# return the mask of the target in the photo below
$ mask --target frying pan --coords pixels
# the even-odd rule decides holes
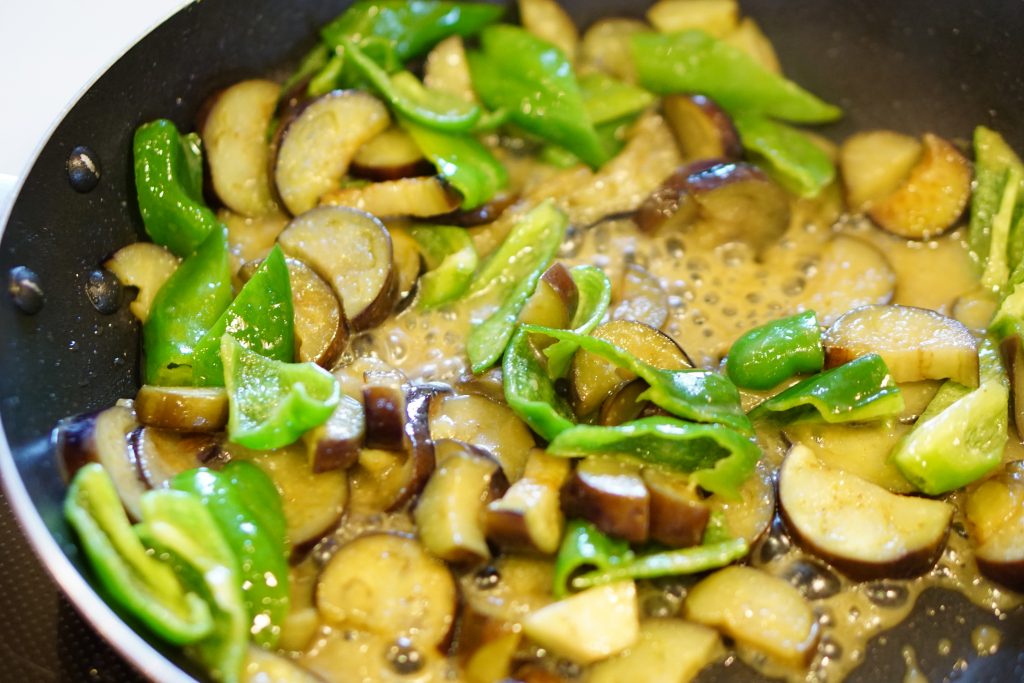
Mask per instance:
[[[58,125],[21,187],[0,242],[0,276],[25,265],[37,273],[46,303],[36,315],[23,314],[8,298],[0,299],[0,422],[0,470],[7,495],[28,539],[54,579],[96,630],[139,670],[158,680],[188,681],[194,674],[180,656],[148,640],[104,603],[64,521],[60,510],[65,488],[55,466],[48,434],[58,418],[111,405],[117,398],[135,395],[138,379],[138,327],[124,305],[112,314],[100,314],[85,295],[88,274],[114,250],[144,235],[135,203],[130,158],[131,134],[140,122],[167,116],[187,130],[202,100],[215,89],[246,77],[277,73],[313,45],[316,29],[349,3],[311,0],[208,0],[185,8],[141,41],[96,82]],[[846,118],[823,131],[837,140],[857,129],[883,127],[917,133],[929,130],[962,142],[979,122],[998,128],[1017,149],[1024,148],[1024,0],[965,2],[841,0],[743,0],[743,10],[758,20],[772,39],[790,78],[846,110]],[[974,607],[958,594],[932,589],[922,596],[908,621],[871,644],[850,681],[900,680],[907,670],[901,652],[904,645],[913,645],[921,671],[931,680],[1024,681],[1024,610],[995,617]],[[639,14],[643,9],[629,0],[562,0],[581,27],[607,14]],[[67,162],[72,149],[86,144],[102,170],[99,182],[90,192],[69,183]],[[971,631],[981,624],[998,625],[1003,644],[994,656],[978,657],[970,643]],[[701,681],[761,680],[736,662],[702,673]],[[940,653],[940,639],[953,643],[948,652]]]

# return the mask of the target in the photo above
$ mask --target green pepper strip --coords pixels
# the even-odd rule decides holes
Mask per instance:
[[[605,570],[631,562],[634,558],[634,554],[626,541],[611,538],[597,529],[592,523],[577,520],[570,520],[556,558],[553,579],[553,596],[559,600],[568,594],[570,579],[583,567],[592,566]]]
[[[796,123],[822,123],[835,120],[841,116],[840,109],[821,100],[792,82],[767,70],[742,51],[699,30],[689,30],[671,34],[639,33],[632,36],[631,49],[639,84],[659,95],[688,92],[705,94],[730,111],[749,111]]]
[[[224,334],[221,343],[221,351],[229,400],[228,434],[231,441],[252,449],[270,449],[282,447],[294,442],[306,431],[323,423],[329,418],[339,401],[340,389],[337,380],[328,372],[312,363],[287,363],[269,359],[244,347],[229,334]]]
[[[579,295],[578,303],[570,328],[578,334],[588,335],[601,321],[606,313],[611,301],[611,284],[607,276],[601,269],[586,265],[574,266],[570,271]],[[552,379],[564,376],[578,347],[577,343],[567,340],[560,340],[544,349],[544,353],[547,358],[548,374]]]
[[[351,40],[343,39],[342,44],[348,60],[388,102],[396,111],[417,123],[436,130],[456,133],[470,130],[481,115],[480,107],[448,92],[427,89],[415,76],[405,70],[390,76],[368,56]]]
[[[836,168],[828,154],[803,133],[795,128],[776,122],[757,114],[747,113],[734,113],[733,120],[745,149],[761,161],[771,176],[788,189],[798,195],[811,198],[818,196],[822,190],[835,180]]]
[[[620,81],[596,70],[579,78],[579,85],[587,115],[595,126],[611,122],[637,114],[655,102],[656,98],[650,93],[636,86]]]
[[[203,202],[202,154],[199,136],[192,134],[183,137],[171,121],[160,119],[140,126],[135,132],[133,144],[134,171],[139,209],[148,235],[156,243],[166,247],[179,256],[188,257],[220,225],[215,215]]]
[[[821,341],[821,333],[815,313],[808,311],[791,317],[780,319],[750,330],[740,337],[731,347],[726,362],[726,373],[737,386],[761,390],[770,389],[793,375],[822,371],[824,363],[824,351]]]
[[[178,645],[196,642],[209,634],[214,626],[208,605],[200,596],[187,590],[169,565],[151,556],[134,531],[110,478],[101,465],[92,462],[80,469],[70,484],[64,504],[65,517],[78,534],[82,546],[100,583],[113,600],[163,640]]]
[[[560,434],[574,427],[574,415],[568,403],[556,390],[526,331],[521,329],[514,334],[505,352],[502,369],[504,395],[509,406],[531,429],[550,442]]]
[[[461,206],[465,209],[473,209],[487,202],[508,183],[508,173],[504,166],[485,145],[473,137],[442,132],[424,127],[400,117],[400,124],[410,135],[423,154],[437,169],[438,173],[448,181],[463,197]]]
[[[762,402],[749,413],[752,420],[770,418],[777,421],[790,423],[812,421],[835,423],[872,420],[897,414],[904,408],[903,398],[882,358],[876,354],[868,354],[831,370],[811,377]]]
[[[261,520],[275,510],[283,525],[283,516],[279,495],[271,482],[272,497],[252,496],[252,486],[264,488],[269,479],[258,467],[249,463],[232,463],[244,467],[234,468],[231,475],[202,468],[185,471],[175,476],[170,483],[170,488],[196,495],[210,512],[238,562],[238,578],[249,617],[249,632],[257,644],[270,648],[276,646],[282,624],[288,612],[289,598],[289,572],[285,546],[277,536],[278,530],[265,527]],[[267,482],[242,488],[250,495],[248,500],[232,480],[253,480],[261,477]]]
[[[191,385],[193,381],[193,353],[200,341],[231,303],[232,297],[230,263],[225,230],[219,226],[192,256],[187,257],[159,290],[153,302],[150,315],[143,327],[143,344],[145,359],[145,383],[157,385]]]
[[[564,236],[568,220],[566,215],[550,201],[545,201],[520,218],[513,227],[509,235],[482,267],[470,289],[470,297],[499,303],[497,310],[470,331],[466,347],[473,372],[478,373],[487,369],[502,355],[514,331],[519,313],[534,290],[541,276],[556,254]]]
[[[893,450],[889,458],[904,477],[927,495],[937,495],[961,488],[985,476],[1001,463],[1008,438],[1007,433],[1009,394],[1009,382],[993,343],[986,338],[980,348],[981,381],[978,388],[972,389],[951,381],[944,384],[915,424],[913,430],[902,439]]]
[[[747,416],[743,413],[737,388],[725,377],[714,372],[695,370],[665,370],[652,366],[607,341],[570,331],[525,324],[522,328],[531,333],[545,334],[559,340],[567,340],[577,343],[583,350],[595,354],[617,366],[628,370],[645,380],[650,386],[637,400],[649,400],[677,416],[698,422],[721,423],[744,434],[752,434],[753,428]]]
[[[552,439],[547,449],[551,455],[580,456],[605,454],[631,456],[647,464],[653,464],[692,474],[691,479],[706,490],[734,499],[738,497],[738,490],[754,470],[761,453],[759,448],[751,439],[728,427],[716,424],[697,424],[664,417],[652,417],[640,419],[616,426],[577,425],[563,430]]]
[[[975,130],[973,143],[975,155],[975,184],[971,202],[968,244],[973,256],[983,270],[991,252],[992,226],[1005,192],[1008,171],[1014,169],[1024,178],[1024,164],[1000,134],[983,126],[978,126]],[[1024,185],[1019,193],[1024,204]]]
[[[280,493],[273,481],[261,468],[249,462],[237,460],[228,463],[221,471],[222,475],[228,479],[230,486],[236,490],[246,506],[257,519],[259,525],[267,531],[275,542],[279,544],[284,554],[290,553],[290,543],[287,532],[287,525]],[[363,405],[359,404],[360,412]]]
[[[240,587],[237,560],[211,513],[198,497],[181,491],[161,489],[143,494],[141,501],[144,522],[137,527],[140,535],[151,546],[168,555],[170,560],[177,564],[180,574],[191,578],[195,589],[202,591],[213,609],[214,628],[210,635],[189,647],[188,652],[203,665],[213,679],[226,683],[240,681],[248,647],[248,618]]]
[[[478,32],[482,27],[499,19],[506,9],[500,5],[432,0],[360,0],[320,30],[321,37],[328,46],[337,47],[346,39],[362,42],[369,38],[381,39],[391,44],[397,62],[401,63],[425,53],[438,42],[452,35],[468,37]]]
[[[604,569],[600,569],[572,578],[572,587],[580,590],[621,580],[636,579],[648,579],[667,576],[694,574],[726,566],[746,556],[749,552],[749,546],[743,538],[736,538],[709,545],[704,545],[638,556],[632,561]]]
[[[278,104],[282,103],[285,98],[290,96],[299,86],[305,82],[308,91],[312,79],[325,68],[332,58],[331,50],[322,43],[317,43],[309,52],[304,55],[295,71],[287,78],[281,88]]]
[[[558,48],[518,27],[507,25],[486,27],[481,33],[482,52],[472,52],[467,55],[474,87],[481,100],[491,109],[508,109],[510,121],[528,131],[568,150],[594,168],[599,167],[609,158],[589,118],[571,63]]]
[[[414,226],[410,231],[411,236],[415,239],[425,260],[428,272],[420,277],[418,305],[425,309],[435,308],[455,300],[468,289],[479,262],[478,256],[472,241],[465,229],[456,226]]]
[[[981,285],[993,291],[1006,291],[1011,279],[1011,272],[1014,263],[1011,259],[1010,250],[1011,237],[1014,230],[1014,216],[1018,203],[1018,197],[1021,193],[1021,182],[1024,178],[1024,174],[1016,168],[1007,168],[1003,182],[1004,190],[996,213],[991,224],[991,232],[990,251],[984,265],[981,281]]]

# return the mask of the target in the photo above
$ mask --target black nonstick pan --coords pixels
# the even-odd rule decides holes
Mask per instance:
[[[206,0],[184,9],[146,37],[100,78],[59,124],[28,174],[7,220],[0,244],[0,274],[19,296],[0,298],[0,405],[4,439],[0,443],[0,470],[8,499],[28,539],[50,574],[94,628],[125,658],[148,677],[160,680],[191,680],[181,658],[136,634],[98,595],[60,512],[64,489],[49,446],[50,429],[61,417],[110,405],[120,397],[135,395],[138,377],[138,327],[125,306],[112,306],[111,293],[89,276],[112,251],[144,235],[135,203],[130,158],[131,136],[138,123],[165,116],[187,130],[203,99],[216,89],[245,77],[278,73],[313,44],[316,29],[349,3],[318,0]],[[1016,149],[1024,146],[1024,0],[981,0],[974,2],[843,0],[743,0],[743,9],[760,23],[777,48],[788,76],[847,111],[844,120],[823,132],[837,139],[855,130],[879,126],[912,132],[930,131],[961,141],[980,123],[999,129]],[[957,594],[933,590],[923,595],[910,619],[872,643],[850,681],[901,681],[906,672],[904,646],[912,645],[919,670],[931,681],[1024,681],[1024,610],[996,616],[978,609]],[[640,14],[646,4],[622,0],[561,0],[582,27],[607,14]],[[996,625],[1003,641],[995,655],[979,656],[970,635],[980,625]],[[760,680],[748,669],[736,663],[703,672],[701,681]]]

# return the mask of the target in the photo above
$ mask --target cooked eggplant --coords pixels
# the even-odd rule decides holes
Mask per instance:
[[[558,47],[571,62],[575,62],[579,41],[579,33],[573,20],[555,0],[518,0],[519,15],[521,23],[526,30],[540,38]]]
[[[698,29],[718,38],[722,38],[736,29],[739,19],[739,8],[736,0],[660,0],[647,11],[647,18],[658,31],[668,33],[686,30]]]
[[[308,211],[292,221],[280,236],[279,241],[285,253],[304,262],[332,286],[340,301],[344,315],[356,330],[363,330],[374,326],[390,314],[397,294],[391,239],[387,230],[380,221],[366,213],[352,209],[339,207],[321,207]]]
[[[699,161],[680,168],[670,176],[645,200],[638,213],[637,222],[643,231],[680,230],[685,241],[697,248],[708,249],[730,242],[743,242],[760,251],[776,242],[789,227],[790,205],[787,193],[758,168],[743,162],[734,163]]]
[[[137,288],[137,294],[129,307],[134,316],[141,322],[146,322],[154,298],[161,287],[177,268],[179,261],[177,257],[166,249],[156,244],[145,242],[137,242],[121,248],[103,264],[104,268],[113,273],[124,286]]]
[[[425,548],[433,555],[447,561],[459,563],[484,560],[490,557],[482,522],[483,511],[490,501],[503,495],[508,486],[498,462],[481,449],[450,439],[439,439],[434,443],[437,466],[419,497],[414,513],[419,537]]]
[[[660,618],[641,620],[638,639],[629,649],[619,655],[595,664],[587,678],[588,683],[622,683],[626,681],[642,681],[646,683],[680,683],[693,680],[703,668],[716,660],[725,651],[720,638],[716,630],[678,619]]]
[[[299,660],[300,664],[333,683],[443,683],[448,680],[447,673],[448,669],[447,660],[432,648],[421,648],[405,638],[393,639],[373,633],[348,629],[336,629],[317,642],[317,646],[302,654]]]
[[[392,180],[430,174],[432,167],[410,136],[400,127],[393,125],[368,141],[356,153],[351,164],[351,170],[354,175],[376,181]]]
[[[415,385],[408,390],[406,397],[405,429],[407,458],[403,471],[405,478],[396,498],[389,509],[394,511],[404,505],[414,496],[421,492],[436,466],[436,457],[430,418],[432,406],[451,394],[451,389],[445,385],[435,384]]]
[[[381,217],[432,217],[445,215],[457,209],[461,201],[459,195],[438,176],[404,178],[377,182],[362,186],[336,189],[324,194],[320,201],[322,205],[351,207]]]
[[[323,194],[338,186],[347,171],[354,156],[361,147],[388,127],[389,119],[387,108],[378,99],[359,91],[333,91],[306,104],[291,121],[282,123],[273,172],[277,191],[285,206],[294,217],[315,207]]]
[[[918,138],[888,130],[861,131],[844,141],[840,149],[839,161],[842,178],[846,193],[847,204],[851,211],[858,212],[869,209],[876,203],[892,194],[908,176],[921,157],[922,145]]]
[[[135,408],[138,420],[144,425],[182,432],[216,432],[225,429],[228,417],[228,400],[226,390],[218,387],[169,387],[149,385],[142,385],[135,398]]]
[[[1024,348],[1018,335],[1012,335],[1001,342],[1000,348],[1010,381],[1011,411],[1018,437],[1024,442]]]
[[[855,309],[836,320],[822,336],[827,368],[835,367],[870,353],[876,353],[882,357],[896,382],[912,382],[931,379],[951,379],[967,386],[976,387],[979,381],[979,361],[977,341],[971,333],[962,323],[932,310],[898,305],[874,305]]]
[[[82,466],[92,462],[100,463],[109,475],[128,514],[135,520],[141,519],[140,498],[148,488],[137,465],[134,452],[129,443],[128,436],[140,426],[132,409],[122,404],[101,411],[70,417],[60,421],[54,430],[53,440],[59,468],[65,481],[69,481]]]
[[[331,558],[321,573],[316,590],[316,606],[327,622],[339,627],[377,634],[391,642],[403,637],[422,650],[440,649],[444,646],[454,625],[457,595],[455,582],[447,566],[441,561],[433,557],[415,540],[404,535],[378,533],[361,536],[341,547]]]
[[[429,53],[424,65],[424,85],[429,89],[453,94],[471,102],[476,100],[463,41],[461,36],[453,35],[438,43]]]
[[[366,432],[366,419],[362,403],[347,395],[343,395],[334,411],[325,423],[305,433],[302,438],[306,448],[311,468],[314,474],[336,469],[347,469],[357,462]]]
[[[650,503],[650,539],[671,547],[688,547],[700,544],[710,516],[710,508],[700,497],[695,486],[689,482],[686,476],[646,467],[642,473],[642,479],[648,491]]]
[[[212,458],[219,451],[218,438],[208,434],[184,434],[148,426],[135,429],[129,436],[129,442],[139,474],[148,487],[153,488],[165,487],[170,479],[181,472],[198,467]]]
[[[532,432],[508,407],[477,394],[445,396],[431,404],[429,423],[430,434],[435,440],[446,438],[465,442],[483,449],[497,458],[508,481],[512,483],[521,479],[528,455],[535,444]]]
[[[615,298],[615,302],[611,314],[612,320],[631,320],[646,324],[656,329],[663,327],[668,318],[669,310],[667,294],[656,277],[645,268],[635,264],[630,264],[625,267]]]
[[[709,497],[705,502],[709,507],[712,514],[721,519],[723,530],[731,537],[744,539],[751,547],[766,534],[770,527],[776,511],[776,487],[771,468],[762,460],[757,465],[754,472],[740,488],[738,500],[732,500],[716,495]]]
[[[780,63],[771,41],[767,38],[755,20],[750,17],[744,17],[739,23],[736,29],[722,38],[725,42],[745,53],[765,69],[773,73],[781,75],[782,71]]]
[[[631,581],[622,581],[588,589],[530,613],[523,621],[523,632],[532,640],[543,647],[578,664],[587,664],[617,654],[636,643],[639,633],[639,612],[635,584]]]
[[[671,337],[646,324],[634,321],[616,320],[598,326],[591,334],[619,347],[654,366],[665,369],[682,369],[694,367],[685,353]],[[635,379],[633,373],[616,367],[598,356],[581,350],[574,355],[569,375],[571,394],[577,414],[584,416],[593,413],[619,387]]]
[[[555,262],[543,274],[535,290],[520,312],[519,322],[561,329],[569,327],[578,304],[579,292],[567,268],[560,262]]]
[[[369,448],[400,451],[404,446],[405,416],[405,394],[400,388],[386,385],[365,385],[363,389],[363,404],[365,411],[365,444]]]
[[[491,683],[507,679],[510,673],[512,661],[517,652],[521,639],[521,635],[517,633],[505,633],[495,638],[490,640],[474,650],[472,655],[468,659],[465,666],[465,675],[469,683]]]
[[[880,227],[899,236],[914,239],[929,239],[942,233],[954,225],[965,209],[971,196],[972,173],[970,163],[950,142],[932,134],[925,134],[922,139],[923,151],[920,160],[912,168],[909,175],[897,189],[886,197],[875,202],[868,214]]]
[[[300,548],[309,543],[318,540],[337,524],[345,510],[349,495],[349,488],[346,472],[338,470],[318,473],[312,471],[304,445],[300,442],[282,449],[265,451],[253,451],[234,444],[225,444],[230,459],[240,459],[249,461],[261,468],[274,483],[280,494],[287,527],[287,536],[292,548]]]
[[[602,18],[588,28],[583,36],[580,47],[580,57],[583,64],[610,74],[628,83],[635,83],[636,78],[631,49],[631,39],[634,34],[649,31],[650,27],[645,22],[631,18]]]
[[[641,379],[635,379],[622,386],[602,402],[598,419],[600,425],[611,426],[623,424],[641,417],[653,405],[648,401],[638,401],[639,396],[649,389],[649,385]]]
[[[713,159],[737,160],[742,157],[743,150],[739,135],[728,114],[711,99],[702,95],[686,95],[678,94],[665,97],[662,103],[663,113],[674,135],[684,162]]]
[[[200,129],[213,187],[220,200],[233,211],[246,216],[259,216],[277,211],[269,175],[270,155],[267,133],[280,96],[280,85],[270,80],[255,79],[238,82],[219,93]]]
[[[808,550],[832,563],[845,573],[858,580],[889,577],[896,578],[914,576],[928,570],[943,551],[953,508],[945,502],[923,498],[897,495],[848,473],[823,465],[809,448],[798,445],[790,449],[779,472],[779,506],[788,529]]]
[[[419,248],[416,242],[402,225],[393,225],[389,223],[387,227],[392,240],[393,258],[398,291],[397,298],[399,302],[403,302],[414,293],[418,279],[423,267],[423,263]]]
[[[562,507],[567,517],[587,519],[605,533],[635,543],[642,543],[648,541],[650,530],[651,498],[638,466],[617,459],[597,456],[581,459],[562,489]]]
[[[400,500],[402,491],[408,480],[408,455],[403,452],[363,448],[358,453],[357,461],[349,468],[349,479],[351,495],[349,509],[354,516],[372,516],[380,514],[397,507],[396,502]]]
[[[1000,474],[983,482],[969,493],[966,509],[979,570],[988,577],[1016,591],[1024,591],[1024,463],[1017,461],[1008,464]]]
[[[259,216],[245,216],[234,212],[226,208],[222,208],[217,212],[218,220],[227,227],[229,248],[233,258],[244,264],[264,259],[273,247],[278,237],[287,225],[289,217],[279,210]]]
[[[500,499],[489,502],[483,513],[483,524],[486,537],[505,549],[533,551],[552,555],[559,547],[565,522],[560,503],[560,490],[569,474],[570,460],[547,455],[543,450],[533,449],[528,457],[523,477],[512,485]]]
[[[875,304],[888,304],[893,298],[897,280],[896,274],[885,255],[878,248],[858,238],[840,235],[832,239],[823,249],[817,271],[808,280],[802,299],[805,309],[816,311],[820,323],[830,325],[840,316],[857,307]]]
[[[687,619],[719,630],[741,643],[766,654],[784,664],[802,668],[808,663],[815,650],[819,635],[818,624],[810,605],[797,589],[784,580],[750,567],[731,566],[716,572],[696,585],[689,591],[684,604],[684,614]]]

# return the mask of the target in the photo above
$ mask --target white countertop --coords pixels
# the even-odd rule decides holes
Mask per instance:
[[[0,83],[0,93],[4,93],[0,125],[0,216],[6,206],[21,174],[27,171],[38,150],[57,122],[85,89],[138,39],[190,0],[1,0],[0,5]]]

